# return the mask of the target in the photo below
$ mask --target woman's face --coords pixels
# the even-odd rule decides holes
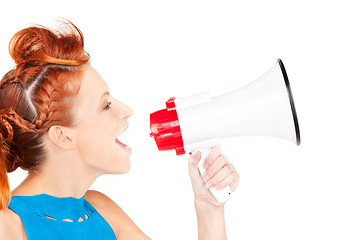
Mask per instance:
[[[130,167],[130,161],[131,149],[127,146],[118,140],[120,135],[127,129],[129,125],[127,120],[132,114],[132,109],[126,105],[113,98],[109,92],[109,87],[99,74],[89,65],[83,67],[82,81],[80,90],[78,94],[78,103],[75,114],[79,121],[76,134],[77,147],[81,158],[88,167],[100,174],[115,173],[125,173],[129,171]]]

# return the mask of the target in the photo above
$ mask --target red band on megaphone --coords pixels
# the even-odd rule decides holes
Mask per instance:
[[[177,113],[175,109],[175,104],[174,102],[175,98],[170,98],[166,103],[167,108],[155,112],[150,114],[150,127],[151,131],[150,136],[153,137],[160,151],[167,150],[175,149],[177,155],[185,154],[185,151],[181,131]]]

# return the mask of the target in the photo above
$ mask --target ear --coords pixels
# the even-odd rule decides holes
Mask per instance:
[[[61,126],[51,126],[48,132],[48,137],[52,143],[59,147],[63,149],[71,149],[75,148],[74,134],[73,129]]]

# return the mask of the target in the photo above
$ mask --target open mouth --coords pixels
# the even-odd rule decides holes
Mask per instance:
[[[121,141],[123,138],[124,140],[124,137],[127,131],[127,127],[120,135],[115,138],[115,141],[118,146],[122,149],[130,154],[131,154],[131,147],[130,147]]]

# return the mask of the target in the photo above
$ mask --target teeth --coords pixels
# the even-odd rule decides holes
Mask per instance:
[[[128,133],[128,128],[125,129],[125,130],[115,137],[119,139],[120,138]]]
[[[121,133],[121,134],[116,137],[119,141],[126,145],[130,145],[126,143],[129,142],[129,134],[126,133],[128,133],[127,129],[125,130]]]

